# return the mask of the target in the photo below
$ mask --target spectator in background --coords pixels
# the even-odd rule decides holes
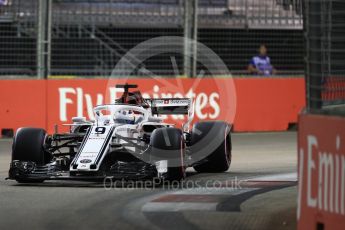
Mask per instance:
[[[267,50],[266,45],[262,44],[261,44],[259,48],[259,54],[253,57],[250,62],[248,66],[248,69],[249,73],[259,75],[268,76],[273,75],[277,72],[271,64],[270,58],[267,55]]]
[[[8,0],[0,0],[0,6],[3,5],[7,5],[8,4]]]

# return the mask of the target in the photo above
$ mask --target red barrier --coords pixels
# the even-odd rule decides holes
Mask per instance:
[[[47,124],[46,107],[46,81],[28,80],[0,80],[0,129],[17,129],[24,126],[41,127],[45,128]]]
[[[345,98],[345,92],[344,94],[345,88],[345,80],[343,76],[328,76],[330,77],[326,77],[323,85],[323,89],[321,94],[322,100],[327,101],[340,100],[344,100]]]
[[[193,97],[195,102],[195,120],[224,120],[234,124],[234,131],[272,131],[287,130],[289,123],[297,123],[297,114],[304,106],[304,78],[214,78],[192,79],[129,79],[128,82],[138,84],[145,97]],[[1,93],[0,129],[7,128],[16,128],[28,125],[42,127],[52,132],[54,124],[70,123],[71,116],[85,116],[92,119],[92,107],[101,103],[110,103],[121,94],[114,86],[118,83],[123,83],[127,80],[87,79],[75,80],[38,80],[34,81],[24,80],[15,80],[1,81],[0,87]],[[181,117],[175,116],[170,116],[168,121],[177,124],[182,123]],[[5,113],[9,109],[14,118]],[[44,96],[47,90],[47,98]],[[12,95],[10,100],[6,99]]]
[[[235,83],[237,95],[237,108],[235,122],[234,121],[235,131],[276,131],[287,130],[289,124],[293,123],[297,123],[297,115],[305,105],[305,84],[303,78],[243,78],[241,79],[235,79]]]
[[[133,83],[137,84],[144,97],[193,97],[195,104],[195,121],[202,119],[208,120],[223,119],[233,124],[236,108],[236,94],[233,83],[227,79],[215,79],[212,78],[208,79],[197,80],[189,79],[114,79],[109,81],[104,79],[88,80],[71,80],[67,81],[55,80],[48,81],[48,89],[49,93],[48,102],[49,105],[56,105],[49,107],[48,120],[48,126],[52,126],[56,123],[62,124],[68,122],[72,116],[84,116],[93,119],[93,114],[92,109],[96,104],[109,103],[113,103],[117,97],[121,96],[123,90],[115,88],[115,84]],[[185,120],[185,116],[169,116],[167,122],[181,125]]]
[[[345,223],[345,147],[344,143],[345,133],[345,118],[316,115],[300,115],[299,120],[298,145],[299,152],[298,157],[299,188],[298,207],[297,215],[298,217],[298,230],[310,229],[312,230],[327,229],[337,230],[344,229]]]

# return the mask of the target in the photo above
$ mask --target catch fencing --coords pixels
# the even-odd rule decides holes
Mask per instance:
[[[1,78],[16,77],[73,76],[84,77],[90,77],[109,76],[117,63],[129,50],[145,40],[159,36],[185,36],[186,16],[186,10],[185,1],[178,0],[33,0],[2,0],[0,4],[0,74]],[[278,71],[279,75],[304,75],[303,54],[304,56],[301,5],[301,0],[198,0],[196,10],[198,19],[189,25],[192,29],[196,29],[198,41],[211,48],[224,62],[232,75],[247,75],[246,68],[251,57],[257,53],[258,46],[262,43],[266,44],[273,64]],[[178,75],[185,75],[184,53],[174,55],[172,64],[172,54],[166,53],[162,50],[161,54],[151,58],[144,63],[145,67],[153,74],[170,77]],[[202,65],[197,65],[197,74],[202,69]],[[147,75],[137,71],[136,76]]]

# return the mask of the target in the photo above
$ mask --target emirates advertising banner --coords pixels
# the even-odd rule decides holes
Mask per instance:
[[[226,79],[219,79],[216,81],[213,79],[204,79],[197,82],[191,79],[148,79],[114,79],[106,80],[102,79],[89,81],[85,80],[59,81],[50,81],[48,85],[48,130],[52,130],[55,124],[60,125],[71,122],[72,117],[86,117],[86,119],[93,120],[94,116],[93,108],[97,105],[114,103],[116,99],[122,95],[123,89],[114,87],[115,85],[127,83],[130,84],[137,84],[144,98],[192,98],[194,103],[194,122],[198,120],[225,120],[232,124],[235,116],[236,106],[235,96],[231,94],[234,90]],[[183,115],[161,115],[165,118],[165,122],[176,124],[178,127],[187,121],[187,116]]]
[[[299,121],[298,146],[298,162],[299,184],[298,209],[297,212],[299,230],[310,229],[329,229],[336,230],[344,229],[345,223],[345,127],[345,118],[316,115],[309,115],[305,114],[300,116]]]

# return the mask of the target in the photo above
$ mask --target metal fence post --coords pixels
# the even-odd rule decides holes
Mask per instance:
[[[52,8],[52,0],[39,0],[38,5],[38,14],[37,37],[37,78],[40,79],[46,78],[50,75],[51,52],[51,30]]]
[[[305,32],[306,54],[306,75],[307,107],[308,111],[320,109],[322,105],[321,94],[323,72],[322,71],[322,63],[321,56],[322,58],[321,33],[321,26],[322,22],[321,17],[323,16],[321,12],[321,0],[311,1],[313,0],[309,0],[305,2],[304,16]]]
[[[197,56],[197,46],[196,42],[192,43],[191,44],[190,39],[197,41],[198,20],[197,13],[198,4],[198,0],[186,0],[188,1],[184,1],[184,39],[185,37],[184,44],[184,74],[188,77],[195,77],[196,75],[196,70],[197,60],[196,54]]]

